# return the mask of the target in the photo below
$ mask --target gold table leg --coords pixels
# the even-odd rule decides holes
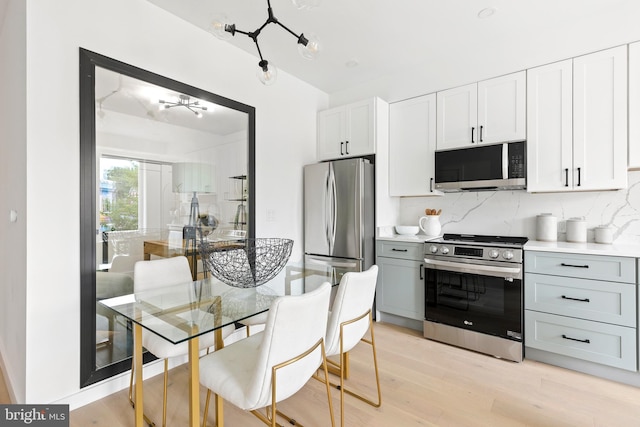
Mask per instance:
[[[216,415],[216,427],[224,427],[223,399],[217,394],[213,394],[215,395]]]
[[[189,426],[194,427],[199,427],[200,422],[199,387],[199,340],[197,336],[189,340],[189,371],[190,375],[189,384],[189,404],[190,408],[189,413]]]
[[[134,362],[135,382],[135,386],[134,390],[135,394],[135,427],[143,427],[144,423],[143,398],[142,352],[142,326],[134,322]]]

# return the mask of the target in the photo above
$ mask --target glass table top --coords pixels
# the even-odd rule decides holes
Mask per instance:
[[[211,278],[158,288],[98,301],[119,314],[175,344],[239,321],[268,310],[272,303],[278,296],[285,295],[300,294],[311,290],[324,281],[331,281],[335,286],[336,279],[329,270],[305,268],[300,264],[288,264],[279,275],[266,284],[252,288],[237,288],[227,285],[215,278]]]

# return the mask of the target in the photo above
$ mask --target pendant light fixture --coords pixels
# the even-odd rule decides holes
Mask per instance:
[[[276,24],[297,38],[298,48],[299,52],[304,58],[312,60],[316,58],[320,50],[320,46],[318,40],[315,36],[305,36],[302,32],[298,35],[283,24],[275,17],[269,0],[267,0],[268,11],[268,18],[259,28],[252,32],[248,32],[237,29],[235,24],[230,22],[225,16],[219,16],[212,21],[211,32],[218,38],[224,40],[228,40],[237,33],[244,34],[253,40],[256,46],[260,59],[257,70],[257,77],[264,85],[271,85],[276,81],[277,75],[277,69],[272,61],[268,61],[264,59],[258,42],[258,38],[262,30],[269,24]],[[292,0],[293,4],[300,9],[309,9],[318,5],[321,0]]]
[[[168,101],[160,99],[159,101],[159,108],[162,110],[169,109],[175,107],[184,107],[195,114],[199,118],[203,117],[201,111],[207,111],[207,107],[200,105],[200,101],[191,101],[190,97],[186,95],[180,94],[177,102]]]

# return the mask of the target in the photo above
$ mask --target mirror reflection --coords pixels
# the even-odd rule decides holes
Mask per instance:
[[[189,225],[200,224],[210,240],[225,240],[250,236],[250,178],[251,114],[201,98],[108,69],[96,65],[95,70],[95,247],[95,300],[133,293],[133,271],[136,261],[187,254],[194,278],[202,278],[202,264],[189,245]],[[96,303],[95,315],[95,347],[93,372],[118,365],[118,370],[110,369],[111,374],[127,369],[123,362],[131,357],[133,348],[132,327],[123,319]],[[110,375],[98,375],[96,380]]]

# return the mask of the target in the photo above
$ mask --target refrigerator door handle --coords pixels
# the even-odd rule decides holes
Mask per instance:
[[[324,206],[324,236],[330,252],[331,250],[330,230],[331,206],[331,198],[330,194],[331,182],[331,167],[329,164],[329,169],[327,174],[325,183],[324,196],[325,201]]]
[[[334,259],[330,260],[327,260],[312,256],[307,255],[307,260],[312,264],[316,264],[326,266],[337,267],[350,268],[354,268],[358,267],[359,261],[338,261]]]
[[[333,254],[335,243],[336,232],[337,222],[337,189],[335,177],[335,173],[332,166],[330,166],[329,178],[330,184],[330,202],[329,204],[330,208],[329,237],[329,253]]]

